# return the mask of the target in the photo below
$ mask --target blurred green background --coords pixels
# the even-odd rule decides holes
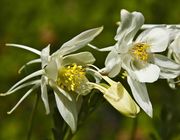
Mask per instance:
[[[40,50],[49,44],[51,44],[51,50],[52,52],[58,49],[62,44],[81,32],[88,29],[104,25],[104,32],[94,40],[92,43],[99,47],[106,47],[115,43],[113,39],[117,28],[116,22],[120,20],[120,16],[119,14],[121,9],[126,9],[130,11],[141,11],[145,17],[145,23],[150,23],[157,24],[161,23],[170,24],[176,24],[180,23],[180,1],[176,0],[170,1],[166,0],[162,1],[152,0],[95,0],[34,0],[0,0],[0,92],[4,92],[24,76],[38,66],[34,65],[33,68],[29,67],[19,76],[17,72],[20,67],[28,61],[37,57],[37,56],[26,51],[19,49],[5,46],[5,43],[14,43],[27,45]],[[154,109],[154,115],[153,119],[150,118],[142,111],[136,119],[132,119],[124,117],[106,102],[98,106],[96,110],[89,116],[82,126],[73,140],[129,140],[132,134],[136,140],[180,140],[180,90],[171,90],[164,79],[148,86],[149,95],[151,99]],[[21,90],[21,91],[6,97],[0,97],[0,140],[24,140],[26,137],[29,125],[29,121],[35,97],[35,94],[30,95],[10,116],[6,114],[17,102],[26,90]],[[39,102],[34,122],[32,134],[32,140],[52,140],[53,138],[51,130],[53,128],[52,115],[46,115],[42,101]],[[96,63],[99,67],[103,67],[103,63],[107,54],[93,51],[93,53],[97,59]],[[129,89],[126,83],[123,84]],[[85,49],[91,51],[91,49]]]

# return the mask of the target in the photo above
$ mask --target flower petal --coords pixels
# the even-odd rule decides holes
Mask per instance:
[[[27,66],[31,64],[40,63],[41,63],[41,59],[35,59],[33,60],[32,60],[28,62],[24,65],[18,70],[18,73],[22,73],[20,72]]]
[[[63,44],[61,48],[56,52],[59,53],[62,55],[65,55],[73,52],[81,48],[86,45],[93,40],[96,36],[100,34],[103,29],[103,27],[98,27],[100,28],[95,28],[85,31],[74,37],[74,38],[67,42]]]
[[[180,46],[179,48],[180,44],[180,34],[178,35],[177,36],[174,41],[170,44],[170,48],[172,49],[174,53],[180,53]]]
[[[92,87],[87,83],[89,82],[87,78],[85,76],[84,78],[81,82],[79,86],[75,89],[75,92],[79,95],[83,95],[84,96],[90,93],[92,89]]]
[[[175,89],[176,89],[176,87],[174,79],[168,79],[167,81],[169,85],[170,88]]]
[[[152,105],[150,101],[146,87],[147,86],[143,83],[137,82],[139,81],[133,80],[129,75],[127,78],[128,84],[129,84],[133,95],[135,99],[141,108],[151,117],[153,116],[152,107]]]
[[[103,48],[98,48],[95,46],[91,44],[88,44],[89,47],[98,51],[104,52],[108,51],[107,52],[111,51],[114,47],[115,46],[111,46]]]
[[[72,131],[73,134],[76,131],[77,127],[77,122],[78,112],[75,99],[72,96],[72,101],[69,101],[63,94],[54,92],[55,96],[55,98],[58,110],[59,110],[59,112],[63,118],[65,122],[69,125]]]
[[[133,39],[138,30],[139,30],[144,23],[144,16],[139,12],[133,12],[131,13],[126,10],[122,9],[124,10],[121,10],[121,22],[117,30],[117,32],[115,38],[116,41],[120,42],[119,47],[119,51],[121,52],[127,49],[127,44],[130,42],[132,42]],[[126,45],[122,45],[122,44],[126,44]]]
[[[56,81],[50,80],[49,79],[49,84],[53,90],[57,93],[60,93],[64,95],[68,100],[72,101],[72,99],[69,93],[59,87],[55,82]]]
[[[108,55],[105,61],[105,68],[101,69],[100,72],[102,74],[108,75],[107,74],[111,77],[115,77],[118,73],[119,75],[119,73],[121,69],[121,60],[119,56],[115,50],[113,49]]]
[[[112,80],[108,77],[106,76],[102,76],[102,78],[110,85],[102,86],[100,84],[90,83],[95,88],[99,90],[103,93],[106,100],[116,109],[123,114],[129,117],[134,117],[138,114],[140,110],[138,105],[136,104],[127,91],[124,87],[120,82],[116,82]]]
[[[95,59],[93,55],[89,52],[82,52],[80,53],[79,53],[68,55],[64,57],[63,58],[62,64],[63,66],[65,65],[69,65],[74,63],[84,66],[88,64],[93,64],[95,61]]]
[[[39,70],[27,76],[18,82],[7,91],[8,92],[12,91],[13,89],[14,91],[14,87],[15,88],[24,82],[32,78],[42,75],[44,71],[43,70]]]
[[[47,65],[50,53],[50,45],[47,46],[47,47],[42,50],[41,55],[42,68],[43,68]]]
[[[138,43],[146,43],[151,46],[150,47],[150,49],[149,47],[150,52],[161,52],[165,51],[168,46],[169,42],[169,35],[167,31],[162,28],[151,28],[153,29],[146,30],[140,34],[137,38],[135,42]]]
[[[19,48],[27,50],[32,52],[38,55],[41,55],[41,52],[40,51],[30,47],[22,45],[16,44],[12,44],[8,43],[7,45],[6,43],[6,46],[10,46]]]
[[[180,44],[180,35],[177,35],[177,36],[174,41],[170,44],[169,50],[169,54],[171,52],[173,57],[176,62],[180,64],[180,46],[179,48]]]
[[[99,72],[95,70],[88,67],[87,66],[86,71],[87,73],[93,76],[94,80],[95,78],[95,83],[101,83],[99,82],[103,79],[102,78]],[[93,65],[89,65],[93,67],[95,66]],[[99,70],[99,69],[98,68],[98,70]]]
[[[35,80],[28,82],[20,85],[12,90],[5,93],[1,93],[0,96],[6,96],[11,94],[23,88],[31,85],[40,84],[41,82],[41,80]]]
[[[136,78],[139,82],[146,82],[151,83],[157,81],[159,77],[160,72],[160,68],[157,66],[153,64],[147,64],[145,67],[138,70],[134,70],[133,72]]]
[[[51,113],[50,112],[49,105],[48,97],[47,88],[46,84],[47,86],[47,80],[45,76],[42,76],[41,79],[41,97],[45,107],[46,113],[47,114]]]
[[[7,113],[7,114],[11,114],[22,102],[30,93],[38,87],[39,87],[39,84],[35,85],[24,94],[23,96],[13,108],[8,112]]]
[[[116,88],[111,86],[106,93],[107,94],[104,94],[105,99],[116,109],[123,114],[129,117],[136,117],[136,116],[139,112],[140,110],[138,106],[131,97],[124,87],[119,83],[118,84]],[[118,96],[119,98],[120,99],[116,100],[108,96],[108,94],[116,94],[117,98]],[[116,90],[118,91],[115,91]]]
[[[51,60],[45,68],[45,72],[46,76],[50,79],[56,80],[56,79],[58,75],[58,68],[55,60]]]
[[[174,61],[162,55],[156,54],[155,53],[154,58],[153,60],[156,65],[160,67],[161,71],[160,74],[161,78],[169,79],[174,78],[175,78],[180,75],[180,64],[178,64]]]

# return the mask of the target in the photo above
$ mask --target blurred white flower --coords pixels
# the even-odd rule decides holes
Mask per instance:
[[[175,60],[180,66],[180,33],[176,35],[175,38],[170,45],[168,49],[168,57]],[[180,69],[176,71],[178,72],[176,73],[179,73],[179,76],[175,79],[168,79],[169,85],[170,87],[174,89],[175,87],[176,89],[176,85],[179,86],[180,86]]]
[[[169,57],[173,59],[178,63],[180,64],[180,32],[175,38],[173,42],[172,42],[169,47],[169,51],[168,54],[169,52]]]
[[[65,121],[71,128],[72,132],[76,132],[78,112],[77,105],[79,101],[75,99],[79,95],[85,95],[89,93],[91,89],[87,84],[88,80],[85,75],[86,71],[87,64],[91,64],[96,60],[90,52],[84,52],[73,54],[69,54],[83,47],[91,41],[102,31],[103,27],[99,27],[101,28],[96,28],[85,31],[75,37],[61,46],[60,49],[51,55],[50,54],[50,46],[48,46],[41,51],[41,52],[35,49],[26,46],[15,44],[7,44],[7,46],[11,46],[20,48],[28,50],[40,56],[40,58],[31,61],[21,68],[20,71],[26,66],[35,63],[41,63],[41,69],[27,76],[18,82],[5,93],[1,93],[0,96],[5,96],[13,93],[25,87],[32,85],[32,88],[30,88],[13,108],[13,109],[8,112],[8,114],[12,113],[25,98],[36,88],[41,87],[41,97],[44,104],[46,110],[46,114],[50,113],[48,98],[47,85],[49,85],[53,90],[55,97],[57,107],[61,115]],[[34,80],[28,81],[33,78],[38,78],[39,75],[41,78]]]

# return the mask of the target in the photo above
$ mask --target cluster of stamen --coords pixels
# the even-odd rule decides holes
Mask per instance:
[[[143,61],[147,61],[148,57],[147,49],[150,47],[148,44],[144,43],[139,43],[135,44],[131,50],[133,55],[133,57],[134,55],[136,59]]]
[[[58,86],[59,86],[63,89],[65,89],[69,91],[75,91],[77,87],[78,88],[81,85],[83,80],[84,80],[85,76],[85,70],[81,65],[73,64],[71,65],[70,65],[66,67],[61,68],[58,73],[58,77],[56,83],[57,81]]]

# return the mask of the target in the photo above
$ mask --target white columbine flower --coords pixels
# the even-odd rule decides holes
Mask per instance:
[[[172,57],[176,62],[180,64],[180,32],[175,38],[173,42],[172,42],[169,47],[169,51],[168,54],[169,52],[169,57]]]
[[[177,34],[177,35],[174,40],[170,45],[168,51],[168,57],[174,59],[180,66],[180,34]],[[169,84],[171,88],[176,88],[176,84],[179,85],[180,85],[180,69],[176,72],[179,72],[179,75],[177,79],[168,79]]]
[[[96,28],[85,31],[75,37],[61,46],[62,47],[50,56],[50,46],[48,46],[41,51],[41,52],[35,49],[26,46],[14,44],[6,44],[9,46],[17,47],[28,50],[40,56],[40,58],[31,61],[26,64],[27,65],[35,63],[41,63],[41,69],[27,76],[18,82],[5,93],[0,94],[1,96],[5,96],[13,93],[25,87],[32,85],[32,87],[24,95],[11,111],[8,112],[8,114],[12,113],[23,100],[36,88],[41,87],[41,97],[44,104],[46,110],[46,114],[50,113],[49,107],[47,87],[48,84],[52,88],[54,93],[57,107],[61,115],[65,121],[71,128],[72,132],[76,131],[77,124],[78,110],[77,108],[78,100],[75,98],[80,95],[85,95],[89,93],[91,89],[88,85],[88,79],[85,77],[87,64],[91,64],[96,60],[90,52],[84,52],[73,54],[69,54],[83,47],[91,41],[101,32],[103,28],[102,27]],[[29,79],[36,78],[40,75],[40,79],[29,81]],[[24,66],[19,70],[21,70],[26,66]]]
[[[152,107],[147,91],[145,84],[146,82],[151,83],[155,81],[160,77],[164,78],[168,78],[169,71],[172,71],[172,78],[177,76],[176,70],[180,67],[178,65],[166,57],[155,53],[161,52],[165,51],[169,43],[169,34],[165,29],[161,28],[152,28],[144,31],[135,39],[136,34],[144,23],[144,18],[142,14],[138,12],[134,12],[130,13],[125,10],[121,10],[121,21],[116,33],[115,39],[117,42],[115,45],[101,50],[102,51],[110,51],[106,59],[105,63],[105,67],[100,72],[104,74],[108,74],[110,77],[114,77],[119,74],[122,67],[128,73],[127,79],[132,91],[134,97],[140,106],[148,115],[152,117]],[[171,65],[171,67],[168,66]]]

